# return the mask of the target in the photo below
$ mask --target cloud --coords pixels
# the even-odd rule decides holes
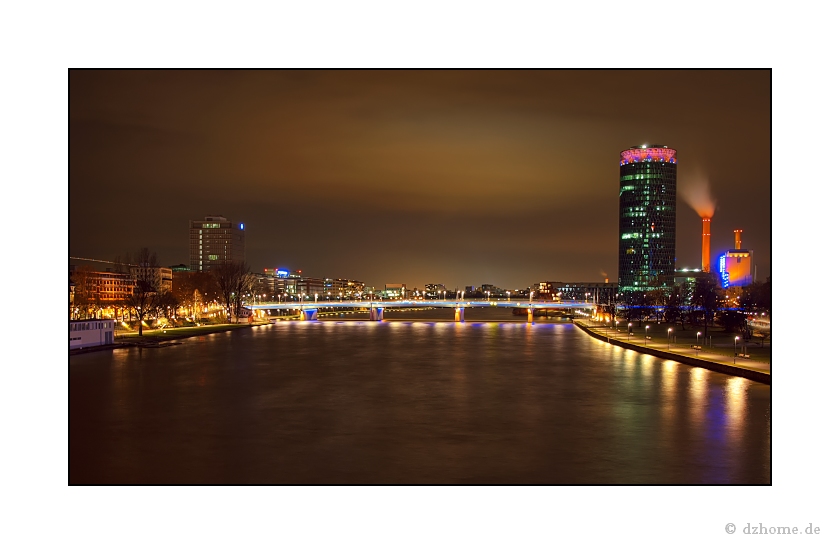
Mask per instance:
[[[717,204],[716,200],[711,193],[711,186],[708,177],[700,172],[696,172],[681,181],[678,186],[678,194],[685,202],[695,210],[700,217],[713,217]]]

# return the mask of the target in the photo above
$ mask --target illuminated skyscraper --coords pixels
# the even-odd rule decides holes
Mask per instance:
[[[676,150],[658,145],[641,145],[621,152],[620,157],[619,265],[619,302],[634,303],[641,302],[647,291],[672,285],[675,266],[676,196],[677,161]]]
[[[243,223],[236,224],[220,216],[207,216],[204,220],[190,221],[190,271],[207,271],[214,266],[227,262],[245,262],[245,232]]]

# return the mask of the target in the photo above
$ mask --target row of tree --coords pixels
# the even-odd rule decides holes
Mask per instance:
[[[670,289],[663,287],[637,295],[626,303],[631,306],[624,315],[628,320],[663,317],[666,322],[681,324],[684,330],[686,324],[697,325],[702,323],[704,327],[704,334],[708,336],[708,326],[716,322],[730,332],[740,332],[746,340],[751,340],[754,328],[749,323],[754,314],[763,314],[769,320],[771,309],[771,280],[740,287],[721,288],[714,275],[708,274],[699,274],[694,280],[683,283]],[[769,330],[759,332],[759,337],[762,341],[769,337]],[[665,306],[664,311],[659,311],[659,306]]]
[[[139,332],[142,337],[142,321],[151,317],[173,317],[178,308],[186,308],[196,317],[204,305],[214,302],[226,306],[229,321],[240,313],[247,296],[255,297],[260,292],[256,277],[245,262],[227,262],[214,267],[208,272],[174,273],[171,290],[161,290],[161,284],[150,277],[154,272],[137,272],[134,281],[133,292],[114,302],[104,302],[95,289],[92,271],[88,268],[80,268],[72,276],[75,285],[74,306],[84,314],[96,313],[104,308],[123,309],[140,322]],[[138,252],[115,259],[115,272],[129,274],[130,267],[159,268],[157,256],[147,248],[141,248]]]

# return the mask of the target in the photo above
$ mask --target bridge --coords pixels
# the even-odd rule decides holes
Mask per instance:
[[[581,302],[555,302],[503,300],[485,300],[467,301],[463,300],[363,300],[299,302],[290,302],[245,304],[244,307],[254,310],[270,310],[274,309],[285,310],[300,310],[301,314],[300,319],[306,321],[317,320],[318,309],[342,307],[365,308],[370,309],[370,321],[383,321],[385,308],[395,309],[419,307],[440,308],[454,308],[454,318],[456,322],[465,322],[465,308],[475,308],[494,307],[527,309],[528,322],[532,323],[535,309],[594,309],[597,304]]]

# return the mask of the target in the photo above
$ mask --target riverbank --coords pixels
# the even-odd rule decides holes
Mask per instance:
[[[113,344],[70,350],[70,355],[132,347],[157,348],[179,344],[179,340],[193,337],[225,332],[272,324],[269,320],[260,322],[241,324],[224,324],[149,330],[145,330],[142,337],[136,332],[121,333],[116,336]]]
[[[625,348],[663,358],[725,374],[743,377],[761,383],[771,385],[770,364],[743,358],[737,358],[734,354],[730,357],[715,353],[705,352],[701,349],[692,348],[691,345],[669,346],[668,342],[660,343],[642,338],[633,339],[626,337],[621,333],[612,333],[608,327],[599,327],[590,325],[577,319],[575,325],[594,338]]]

